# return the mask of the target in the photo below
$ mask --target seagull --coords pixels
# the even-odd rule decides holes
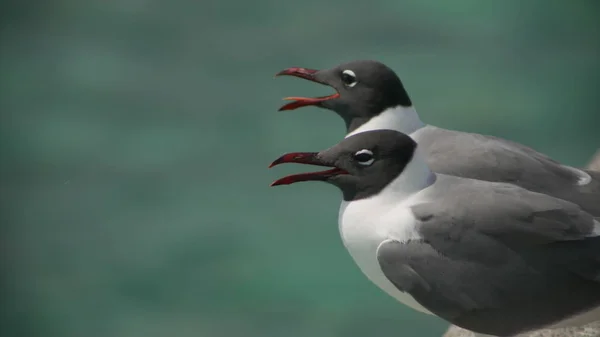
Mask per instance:
[[[543,193],[574,202],[595,216],[600,216],[600,173],[564,165],[526,146],[514,142],[491,136],[450,130],[428,125],[422,122],[403,84],[394,71],[382,63],[371,60],[359,60],[341,64],[330,69],[318,70],[296,67],[289,68],[280,72],[275,76],[294,76],[332,87],[336,92],[332,95],[314,98],[298,97],[287,97],[291,102],[283,106],[278,110],[292,110],[307,106],[314,106],[334,111],[344,120],[348,137],[365,131],[386,129],[398,131],[411,136],[419,145],[425,154],[428,165],[434,172],[461,177],[496,182],[511,183],[535,192]]]
[[[507,183],[492,182],[435,173],[429,169],[426,156],[411,136],[392,130],[372,130],[351,135],[330,148],[320,152],[298,152],[285,154],[274,161],[270,167],[285,163],[309,164],[328,167],[328,170],[287,176],[273,182],[272,186],[308,181],[326,182],[340,189],[343,197],[339,211],[338,224],[343,243],[357,265],[368,278],[389,295],[408,306],[424,313],[435,315],[453,324],[484,336],[511,336],[537,329],[576,326],[600,319],[600,222],[574,203]]]

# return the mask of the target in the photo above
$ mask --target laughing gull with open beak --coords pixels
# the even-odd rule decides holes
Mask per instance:
[[[377,61],[361,60],[342,64],[330,69],[320,70],[301,68],[289,68],[278,73],[277,76],[286,75],[298,77],[329,86],[336,90],[335,94],[318,98],[288,97],[292,102],[283,106],[279,110],[291,110],[306,106],[315,106],[335,111],[345,122],[348,136],[371,130],[387,129],[394,130],[410,135],[414,139],[425,154],[428,165],[434,172],[468,178],[497,182],[508,182],[536,192],[548,194],[574,202],[595,216],[600,216],[600,173],[563,165],[545,155],[523,145],[495,137],[444,129],[424,124],[420,119],[400,79],[392,69]]]
[[[579,325],[600,319],[600,223],[574,203],[547,195],[530,191],[512,184],[491,182],[432,173],[413,138],[390,129],[358,133],[346,138],[336,145],[321,152],[302,152],[285,154],[271,164],[294,163],[327,166],[328,170],[287,176],[276,181],[271,185],[284,185],[304,181],[323,181],[338,187],[343,195],[338,221],[343,243],[358,266],[371,281],[399,301],[417,310],[438,316],[456,325],[478,333],[496,336],[509,336],[541,328]]]

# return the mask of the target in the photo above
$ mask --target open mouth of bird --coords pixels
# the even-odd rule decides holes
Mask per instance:
[[[349,174],[347,171],[325,162],[319,158],[318,153],[314,152],[296,152],[292,153],[288,153],[283,155],[274,161],[269,166],[269,168],[285,163],[295,163],[319,166],[330,167],[330,169],[321,171],[288,175],[273,182],[270,186],[286,185],[304,181],[325,181],[335,176],[345,174]]]
[[[292,101],[279,108],[278,111],[291,110],[306,106],[319,106],[322,102],[338,98],[340,96],[336,89],[336,93],[326,96],[309,98],[311,97],[285,97],[284,100]],[[296,67],[292,67],[281,71],[274,76],[292,76],[308,80],[317,83],[331,87],[330,85],[322,81],[319,81],[315,76],[318,70]]]

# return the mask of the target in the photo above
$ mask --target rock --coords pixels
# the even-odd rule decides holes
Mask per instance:
[[[548,329],[540,330],[529,333],[519,335],[518,337],[596,337],[600,336],[600,322],[595,322],[584,326],[559,329]],[[475,334],[467,330],[452,325],[442,337],[475,337]]]

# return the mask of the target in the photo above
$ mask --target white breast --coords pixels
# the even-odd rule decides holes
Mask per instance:
[[[419,233],[416,229],[416,222],[409,207],[418,201],[418,197],[411,197],[400,203],[394,197],[387,200],[384,194],[366,199],[349,202],[342,202],[339,213],[339,227],[341,236],[345,246],[362,272],[374,283],[388,294],[404,304],[414,309],[429,314],[433,314],[423,307],[409,294],[399,291],[386,277],[381,270],[377,258],[377,248],[384,241],[390,239],[405,242],[411,239],[420,239]]]

